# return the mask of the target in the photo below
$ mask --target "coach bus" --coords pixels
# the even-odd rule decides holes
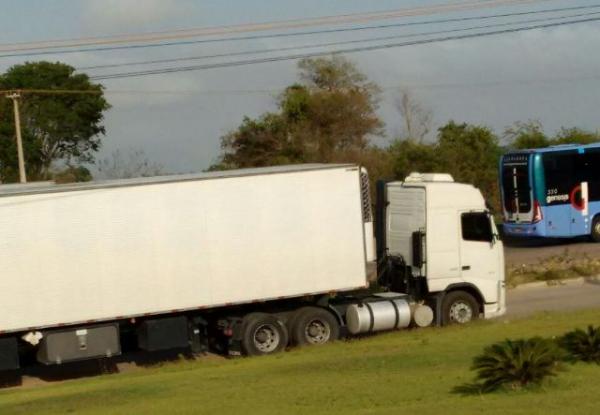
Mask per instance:
[[[600,243],[600,143],[585,145],[570,144],[554,146],[540,149],[509,152],[502,157],[500,163],[500,184],[504,222],[504,234],[514,236],[551,237],[570,237],[589,235],[594,240]]]

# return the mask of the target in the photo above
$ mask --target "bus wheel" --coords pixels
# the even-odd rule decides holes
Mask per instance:
[[[596,216],[593,221],[592,223],[591,236],[592,240],[596,242],[600,242],[600,216]]]
[[[283,323],[274,315],[263,313],[250,313],[244,317],[242,327],[242,347],[246,355],[251,356],[264,355],[276,353],[284,350],[288,343],[289,338],[287,329]]]
[[[444,325],[455,324],[465,324],[470,322],[479,318],[479,306],[477,300],[470,294],[464,291],[451,291],[444,296],[442,307],[442,317]]]

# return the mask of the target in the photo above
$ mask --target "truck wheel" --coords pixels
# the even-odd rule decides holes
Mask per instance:
[[[593,219],[591,233],[591,237],[594,242],[600,242],[600,216],[598,216]]]
[[[242,348],[246,355],[251,356],[265,355],[279,352],[285,349],[289,339],[288,332],[285,326],[279,319],[272,315],[264,313],[250,313],[244,317],[242,325]]]
[[[442,307],[442,319],[444,325],[455,324],[465,324],[473,320],[479,319],[479,305],[476,299],[470,294],[464,291],[452,291],[444,296]]]
[[[340,335],[340,326],[338,320],[328,311],[324,309],[316,307],[305,307],[298,310],[291,319],[290,330],[293,343],[300,346],[309,345],[321,345],[338,339]]]

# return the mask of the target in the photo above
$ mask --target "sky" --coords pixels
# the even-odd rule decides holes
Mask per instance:
[[[394,104],[403,88],[408,90],[422,105],[431,109],[435,128],[451,120],[488,126],[499,133],[516,121],[539,120],[550,134],[562,127],[578,127],[595,131],[600,129],[600,25],[600,21],[501,35],[355,53],[347,55],[368,78],[383,87],[379,114],[386,124],[386,136],[376,141],[384,146],[400,134],[401,121]],[[106,136],[98,158],[105,158],[118,149],[125,152],[143,150],[149,159],[164,166],[165,172],[176,173],[202,171],[219,158],[220,137],[238,126],[245,116],[256,117],[265,112],[275,110],[278,93],[297,79],[296,61],[283,61],[255,65],[100,81],[106,88],[106,97],[113,107],[105,115]],[[362,0],[223,0],[219,1],[161,0],[0,0],[0,44],[127,34],[254,23],[412,8],[427,5],[458,3],[462,1],[439,0],[405,1],[379,0],[366,2]],[[0,58],[0,72],[25,61],[46,60],[65,62],[77,68],[103,64],[274,48],[448,29],[485,24],[477,21],[306,36],[211,43],[131,50],[87,52],[41,56]],[[600,0],[545,0],[528,4],[371,22],[384,24],[599,4]],[[138,68],[86,70],[91,75]],[[541,16],[522,16],[500,21],[533,19]],[[354,26],[353,25],[312,28],[323,29]],[[600,12],[600,8],[583,12]]]

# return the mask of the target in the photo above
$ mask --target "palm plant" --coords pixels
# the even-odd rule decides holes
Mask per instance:
[[[590,325],[587,330],[577,329],[565,334],[559,341],[560,346],[562,347],[567,351],[569,360],[574,361],[594,362],[600,365],[600,327],[594,327]]]
[[[561,353],[555,342],[538,337],[516,341],[507,340],[494,344],[484,349],[483,353],[475,358],[472,369],[477,371],[477,379],[480,383],[480,391],[485,392],[493,391],[503,387],[508,387],[515,389],[532,385],[538,385],[547,377],[555,376],[560,366]]]

